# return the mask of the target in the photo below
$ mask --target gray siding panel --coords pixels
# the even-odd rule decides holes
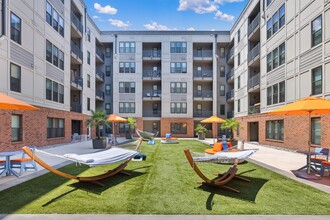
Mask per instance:
[[[305,55],[300,56],[299,72],[303,72],[310,69],[311,67],[315,67],[321,65],[323,59],[322,58],[322,47],[320,46],[316,48],[304,54]]]
[[[267,85],[273,84],[284,80],[285,78],[285,65],[282,65],[282,66],[277,69],[276,68],[273,72],[272,70],[268,75],[267,73]]]
[[[135,94],[119,94],[119,98],[120,102],[124,102],[124,101],[128,102],[135,101]]]
[[[33,54],[27,51],[21,47],[12,42],[11,41],[10,48],[10,59],[14,62],[32,70],[33,70],[34,66],[34,58]]]
[[[64,83],[64,72],[59,69],[51,64],[47,62],[46,63],[46,74],[47,78],[49,78],[53,80],[57,81],[61,83]]]
[[[171,93],[171,101],[187,101],[187,94],[179,94]]]
[[[55,9],[59,14],[61,14],[62,17],[64,17],[64,6],[60,0],[48,0],[49,2]]]

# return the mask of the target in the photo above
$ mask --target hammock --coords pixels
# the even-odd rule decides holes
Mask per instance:
[[[235,159],[238,159],[239,163],[243,162],[245,159],[249,157],[257,151],[255,150],[243,150],[245,151],[229,152],[223,152],[225,151],[219,152],[213,155],[209,155],[193,157],[193,161],[198,162],[205,162],[224,163],[233,163]]]
[[[136,129],[136,132],[139,136],[141,138],[144,140],[152,140],[157,136],[158,132],[154,133],[143,131],[142,131],[138,129]]]

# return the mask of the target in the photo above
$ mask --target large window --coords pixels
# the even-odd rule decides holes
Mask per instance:
[[[314,95],[321,94],[322,92],[322,67],[320,67],[322,66],[318,67],[312,70],[312,95]]]
[[[185,42],[171,42],[170,45],[170,52],[173,53],[187,53],[187,43]]]
[[[317,17],[315,20],[312,21],[312,47],[317,45],[321,43],[322,41],[322,16]]]
[[[120,62],[119,65],[119,73],[135,73],[135,62]]]
[[[59,68],[63,70],[64,70],[64,54],[60,49],[58,53],[59,53]]]
[[[58,48],[57,47],[53,45],[53,65],[57,66],[58,68]]]
[[[187,134],[187,123],[171,123],[171,128],[170,132],[173,134]]]
[[[187,93],[187,83],[185,82],[171,82],[170,87],[170,92],[173,93]]]
[[[276,48],[271,52],[267,54],[267,72],[268,72],[284,64],[285,62],[285,42],[283,42],[280,46]]]
[[[59,14],[47,0],[46,2],[46,22],[56,30],[60,35],[64,37],[64,20]]]
[[[12,12],[11,13],[11,40],[15,41],[16,43],[21,44],[21,19],[16,15]]]
[[[275,84],[271,86],[267,87],[267,105],[277,104],[278,103],[285,102],[285,81],[282,81],[281,83]]]
[[[52,7],[47,0],[46,5],[46,22],[50,25],[52,25]]]
[[[119,93],[135,93],[135,82],[119,82]]]
[[[172,114],[186,114],[187,112],[187,103],[185,102],[171,102],[170,105],[171,110],[170,108],[171,115]]]
[[[119,113],[135,113],[135,102],[119,102]]]
[[[11,139],[13,142],[22,141],[22,116],[20,115],[14,115],[13,113],[12,117],[11,126],[12,131],[11,134]]]
[[[58,47],[57,47],[50,42],[51,41],[46,40],[46,60],[62,70],[64,70],[64,52],[58,49]]]
[[[46,99],[52,101],[62,103],[64,103],[64,86],[60,84],[49,79],[46,79]]]
[[[47,118],[47,138],[53,138],[64,137],[64,119],[54,118]]]
[[[220,85],[220,96],[225,96],[225,86],[224,85]]]
[[[279,140],[284,140],[284,121],[282,120],[275,120],[271,121],[267,121],[266,124],[266,139]]]
[[[119,53],[135,53],[135,42],[119,42]]]
[[[170,67],[170,72],[173,73],[187,73],[187,63],[185,62],[171,62]]]
[[[320,145],[321,143],[321,122],[320,124],[321,119],[318,117],[316,118],[312,118],[311,121],[311,144]]]
[[[277,32],[280,28],[284,26],[285,22],[285,4],[283,4],[279,9],[279,10],[274,13],[272,17],[268,20],[267,21],[267,39],[268,39]]]
[[[13,91],[17,92],[21,92],[21,67],[12,63],[10,65],[10,90]]]

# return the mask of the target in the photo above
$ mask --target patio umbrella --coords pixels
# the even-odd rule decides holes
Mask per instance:
[[[330,100],[327,100],[323,98],[314,97],[310,96],[299,100],[295,102],[282,107],[272,111],[268,113],[270,114],[281,115],[308,115],[308,154],[310,155],[311,146],[310,147],[311,131],[311,115],[326,114],[330,114]],[[309,157],[308,155],[307,173],[310,174],[310,156]]]
[[[113,132],[112,132],[114,135],[114,123],[125,122],[128,120],[126,119],[121,117],[116,114],[111,114],[107,119],[107,121],[112,122],[112,126]]]
[[[39,109],[33,106],[16,99],[6,95],[2,93],[0,93],[0,109],[5,110],[39,110]]]
[[[221,123],[225,122],[225,120],[216,116],[212,116],[210,117],[205,119],[200,122],[203,123],[212,123],[212,126],[212,128],[216,126],[213,126],[215,124]],[[213,135],[212,133],[213,138],[217,135],[214,134],[216,134],[215,129],[212,129],[213,131]],[[213,140],[213,142],[215,142],[214,139]]]

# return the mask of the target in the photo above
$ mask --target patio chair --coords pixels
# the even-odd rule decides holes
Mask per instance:
[[[330,175],[330,162],[324,161],[321,163],[321,169],[320,176],[324,176],[325,170],[329,171],[328,172],[329,177]]]
[[[32,169],[36,171],[38,170],[35,162],[33,158],[29,157],[25,157],[27,156],[25,152],[23,152],[22,155],[22,157],[20,158],[10,160],[10,165],[12,169],[15,168],[20,169],[19,175],[23,174],[22,173],[22,171],[25,171],[29,169]],[[29,146],[29,147],[33,153],[35,151],[35,147],[33,146]]]
[[[0,173],[3,173],[1,172],[5,169],[6,163],[6,161],[4,160],[0,160]]]
[[[319,153],[315,155],[311,155],[311,159],[310,157],[311,162],[311,166],[313,166],[316,170],[320,170],[321,168],[322,162],[327,162],[329,158],[329,149],[327,148],[315,148],[315,153]]]

